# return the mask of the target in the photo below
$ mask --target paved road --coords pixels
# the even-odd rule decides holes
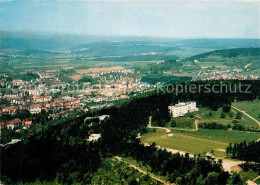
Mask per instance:
[[[156,127],[152,126],[149,128],[161,129],[166,130],[167,133],[171,132],[171,130],[167,128],[163,127]]]

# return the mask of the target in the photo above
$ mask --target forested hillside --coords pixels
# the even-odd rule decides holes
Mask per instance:
[[[158,92],[155,91],[143,94],[121,103],[116,106],[87,115],[83,115],[63,122],[55,126],[50,126],[41,132],[19,143],[2,147],[2,161],[1,165],[3,178],[5,182],[11,183],[24,182],[34,182],[38,179],[41,181],[51,181],[56,177],[59,183],[65,183],[76,182],[84,184],[91,184],[93,175],[101,165],[101,159],[117,155],[130,156],[150,166],[155,173],[166,176],[170,181],[179,184],[225,184],[229,181],[230,184],[238,184],[243,181],[237,176],[230,177],[228,173],[223,171],[220,160],[218,163],[209,161],[202,158],[191,158],[187,155],[181,156],[178,154],[173,155],[166,151],[158,150],[153,146],[145,147],[136,137],[138,133],[143,133],[147,131],[148,117],[152,115],[162,122],[169,120],[168,105],[180,101],[187,101],[192,100],[197,101],[198,105],[203,107],[207,107],[214,110],[221,107],[225,104],[229,104],[235,100],[252,100],[259,96],[260,83],[257,81],[210,81],[206,82],[190,82],[195,85],[216,84],[224,83],[227,84],[237,84],[242,83],[251,85],[251,93],[247,94],[243,93],[219,93],[207,92],[195,93],[191,92],[183,93],[166,92],[164,87]],[[84,123],[85,117],[95,115],[101,115],[106,114],[111,116],[93,129],[88,122]],[[89,142],[85,140],[92,132],[97,132],[101,133],[101,139],[97,142]]]
[[[259,59],[260,53],[260,48],[236,48],[238,49],[234,49],[218,50],[209,52],[193,56],[186,59],[184,60],[187,61],[192,61],[196,60],[198,62],[194,64],[196,64],[200,66],[203,66],[203,62],[208,63],[206,62],[212,63],[213,66],[231,66],[235,67],[249,71],[259,69],[260,67],[260,57]]]

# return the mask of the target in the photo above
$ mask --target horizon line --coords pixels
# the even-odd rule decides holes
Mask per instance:
[[[99,37],[131,37],[144,38],[148,38],[167,39],[249,39],[260,40],[260,37],[216,37],[218,36],[214,37],[188,37],[182,36],[178,37],[170,36],[156,36],[138,35],[96,35],[84,33],[66,32],[45,31],[27,30],[1,30],[0,28],[0,32],[19,33],[23,34],[42,35],[54,35],[52,36],[59,35],[67,35],[80,36]]]

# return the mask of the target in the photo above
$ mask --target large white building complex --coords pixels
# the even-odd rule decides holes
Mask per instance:
[[[176,117],[183,116],[188,113],[190,112],[194,112],[199,110],[198,109],[196,106],[196,102],[192,101],[190,102],[180,102],[177,104],[173,106],[168,106],[168,108],[172,117]]]

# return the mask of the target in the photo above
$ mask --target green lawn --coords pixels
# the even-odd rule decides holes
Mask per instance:
[[[248,142],[256,140],[260,138],[260,132],[255,132],[237,131],[218,130],[208,129],[200,129],[197,131],[179,130],[174,130],[174,132],[175,132],[201,138],[210,139],[224,142],[231,143],[237,142],[241,142],[245,140]]]
[[[240,102],[233,102],[232,105],[241,110],[246,112],[248,114],[253,117],[257,120],[260,121],[260,101],[258,100],[251,102],[244,101]]]
[[[165,130],[157,129],[156,132],[151,132],[143,135],[140,141],[151,144],[154,142],[158,145],[161,146],[174,149],[196,154],[200,154],[204,155],[212,150],[217,149],[224,149],[228,146],[228,142],[219,141],[215,141],[211,139],[202,138],[200,137],[196,137],[185,134],[174,132],[174,136],[170,137],[168,137],[168,133],[165,132]]]
[[[231,124],[229,125],[233,126],[233,125],[232,121],[235,119],[235,115],[237,111],[232,109],[231,111],[233,115],[233,117],[232,117],[228,114],[227,113],[225,118],[220,118],[222,110],[220,109],[216,111],[211,111],[212,115],[210,117],[210,111],[206,109],[202,108],[201,108],[196,116],[198,119],[198,123],[210,123],[214,122],[225,125]],[[258,124],[254,121],[248,117],[244,115],[242,115],[242,117],[239,121],[239,123],[245,127],[247,127],[252,128],[250,127],[258,128]]]
[[[252,170],[245,171],[243,170],[238,173],[243,177],[252,181],[253,180],[259,176],[260,175],[256,172]]]

